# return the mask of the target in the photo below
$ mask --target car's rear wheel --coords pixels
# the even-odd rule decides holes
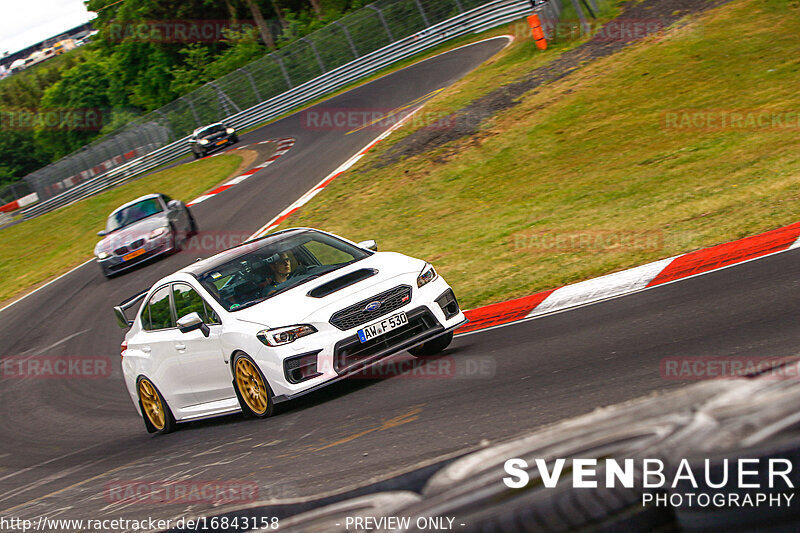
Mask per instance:
[[[174,430],[176,423],[169,407],[158,390],[149,379],[143,377],[139,379],[137,387],[140,405],[144,421],[146,428],[149,433],[168,433]]]
[[[272,399],[272,394],[262,373],[254,361],[244,353],[240,353],[235,356],[233,363],[234,375],[234,386],[243,412],[247,415],[251,415],[260,418],[266,418],[273,414],[274,406]]]
[[[448,347],[453,338],[453,331],[449,332],[408,350],[410,354],[416,357],[432,356],[439,353]]]

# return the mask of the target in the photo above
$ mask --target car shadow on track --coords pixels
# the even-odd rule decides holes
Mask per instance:
[[[465,351],[463,347],[453,347],[447,349],[440,355],[418,358],[402,353],[381,361],[373,366],[355,373],[342,380],[321,389],[287,402],[277,404],[274,418],[278,419],[284,416],[294,415],[308,409],[340,399],[390,379],[445,379],[450,378],[452,356]],[[178,429],[185,430],[240,423],[258,420],[245,418],[242,414],[230,415],[180,424]]]

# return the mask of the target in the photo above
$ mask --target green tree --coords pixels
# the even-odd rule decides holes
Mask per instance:
[[[51,112],[56,111],[79,118],[93,111],[106,112],[110,106],[108,98],[109,79],[103,62],[99,57],[77,65],[65,72],[61,79],[45,91],[40,102],[40,110]],[[102,123],[82,123],[75,126],[65,125],[59,121],[54,123],[49,121],[37,126],[34,134],[37,145],[53,159],[62,157],[81,147],[99,134]]]

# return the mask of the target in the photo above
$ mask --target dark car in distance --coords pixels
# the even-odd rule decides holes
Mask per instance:
[[[184,241],[197,232],[197,225],[188,207],[182,201],[174,200],[163,194],[149,194],[136,199],[121,206],[112,212],[107,219],[106,228],[97,234],[103,238],[95,247],[94,254],[104,276],[110,277],[148,259],[177,250]]]
[[[202,158],[216,150],[238,142],[238,137],[235,129],[222,123],[216,123],[210,125],[204,126],[195,130],[189,140],[190,147],[193,154],[196,159]]]

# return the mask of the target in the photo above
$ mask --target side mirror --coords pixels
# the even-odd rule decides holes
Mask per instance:
[[[197,312],[192,312],[178,319],[177,326],[182,333],[187,333],[195,330],[200,329],[204,336],[208,338],[210,330],[207,325],[203,323],[202,319]]]
[[[367,240],[358,243],[358,246],[367,249],[378,252],[378,246],[376,241],[374,240]]]
[[[97,233],[97,234],[99,237],[103,237],[107,235],[107,232],[104,230],[102,230]]]
[[[170,200],[167,205],[169,209],[177,209],[181,207],[181,202],[177,200]]]
[[[126,316],[124,311],[121,306],[114,306],[113,309],[115,316],[120,327],[126,329],[130,327],[133,324],[133,320],[128,320]]]

